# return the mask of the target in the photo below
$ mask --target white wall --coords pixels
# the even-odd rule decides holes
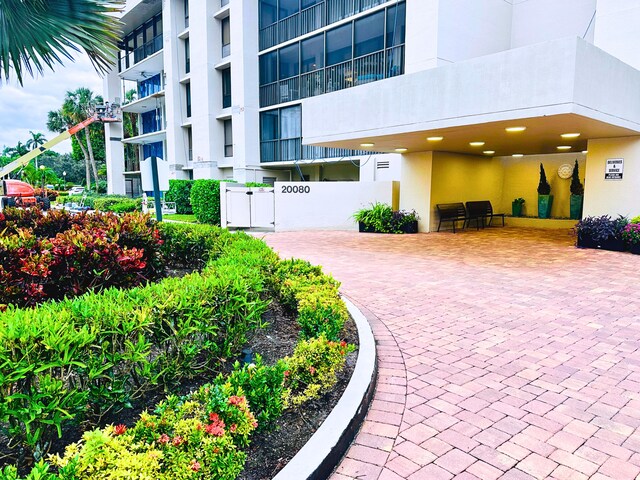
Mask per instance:
[[[456,62],[510,49],[511,42],[512,6],[503,0],[446,0],[440,2],[439,10],[438,35],[438,64]]]
[[[594,44],[637,69],[640,69],[640,0],[597,0],[597,8]]]
[[[596,9],[596,0],[528,0],[521,2],[514,1],[511,42],[511,48],[517,48],[523,46],[570,36],[583,38],[588,41],[593,42],[594,25],[587,29]]]
[[[440,0],[408,0],[406,7],[406,32],[405,73],[411,73],[438,66],[438,36],[439,10]]]
[[[419,219],[418,223],[420,232],[429,232],[431,220],[431,188],[432,182],[433,152],[418,152],[420,153],[405,154],[402,158],[402,170],[399,208],[403,210],[414,210],[418,213]]]
[[[358,228],[353,216],[356,211],[376,202],[381,202],[393,205],[394,182],[276,182],[275,187],[275,231],[320,230],[354,230]],[[302,193],[283,193],[290,188],[305,189]]]

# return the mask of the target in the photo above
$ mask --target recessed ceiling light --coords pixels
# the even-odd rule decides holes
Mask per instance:
[[[473,147],[480,147],[485,145],[485,142],[481,141],[473,141],[475,142],[470,142],[469,145]]]
[[[588,150],[584,150],[583,152],[582,150],[582,154],[586,154],[585,155],[588,153]]]
[[[512,157],[516,158],[520,158],[524,156],[523,154],[517,153],[515,154],[513,154]]]
[[[525,131],[527,127],[521,126],[514,126],[516,127],[511,127],[505,128],[506,131],[511,133],[515,133]]]
[[[442,141],[443,139],[443,137],[441,136],[432,136],[434,137],[429,137],[428,136],[427,141],[434,142]]]
[[[557,146],[557,149],[560,150],[564,151],[565,150],[569,150],[573,147],[569,146]]]
[[[372,143],[363,143],[361,144],[360,145],[360,146],[365,148],[372,147],[376,144]]]
[[[564,133],[566,134],[561,134],[561,137],[565,139],[571,139],[576,138],[580,136],[580,133]]]
[[[408,149],[406,148],[396,148],[395,151],[399,153],[403,153],[408,151]]]
[[[482,152],[484,153],[482,154],[491,155],[495,154],[495,151],[491,150],[487,150]]]

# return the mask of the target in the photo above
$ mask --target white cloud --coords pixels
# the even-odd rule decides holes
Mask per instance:
[[[0,150],[5,146],[15,146],[19,140],[24,143],[30,138],[29,131],[42,132],[49,141],[58,134],[47,131],[46,125],[48,112],[61,108],[66,92],[81,87],[87,87],[91,89],[97,94],[102,94],[102,80],[96,72],[87,56],[78,54],[75,63],[65,59],[63,66],[57,66],[55,71],[45,71],[43,75],[36,78],[25,77],[23,88],[15,80],[7,84],[0,84]],[[71,151],[71,142],[67,140],[58,145],[54,150],[63,153]]]

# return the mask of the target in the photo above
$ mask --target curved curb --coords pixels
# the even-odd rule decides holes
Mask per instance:
[[[356,324],[359,340],[359,352],[354,372],[340,400],[316,432],[283,469],[272,480],[318,480],[328,478],[347,450],[364,420],[375,390],[377,372],[376,349],[375,342],[371,327],[362,312],[352,303],[343,296],[343,300]]]

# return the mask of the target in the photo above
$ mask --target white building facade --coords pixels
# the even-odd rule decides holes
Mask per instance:
[[[122,18],[126,34],[117,68],[105,79],[105,97],[112,99],[132,91],[123,110],[134,119],[134,131],[123,132],[121,126],[106,126],[110,192],[140,194],[139,160],[154,154],[169,162],[172,178],[211,178],[272,183],[277,180],[400,180],[400,207],[419,210],[423,232],[432,229],[435,204],[489,198],[499,210],[508,208],[513,196],[533,197],[538,178],[523,180],[542,161],[549,170],[578,159],[586,183],[585,214],[633,214],[640,206],[640,63],[640,0],[163,0],[130,0]],[[626,174],[620,182],[606,182],[602,173],[607,158],[625,157]],[[567,185],[559,180],[551,182],[557,196],[568,194]],[[555,217],[565,216],[564,200],[556,202]]]

